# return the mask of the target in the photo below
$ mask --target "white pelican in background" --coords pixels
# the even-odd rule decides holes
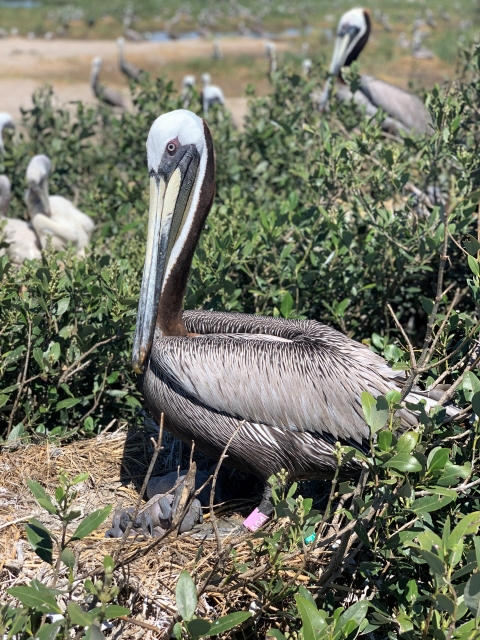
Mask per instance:
[[[400,390],[405,380],[405,372],[393,371],[384,359],[360,343],[327,326],[312,320],[293,320],[244,314],[201,311],[182,311],[193,255],[214,198],[215,188],[214,150],[211,135],[205,121],[185,109],[161,115],[151,127],[147,142],[147,158],[150,181],[150,205],[146,254],[134,340],[132,362],[134,370],[140,374],[139,386],[149,409],[157,421],[164,412],[166,428],[175,436],[217,460],[232,436],[239,430],[229,447],[226,461],[229,465],[255,474],[265,482],[273,474],[286,469],[291,479],[332,478],[336,468],[335,442],[339,441],[361,448],[368,444],[370,433],[362,412],[361,393],[366,390],[376,397],[393,389]],[[418,424],[417,414],[405,408],[398,411],[401,430]],[[429,409],[437,402],[417,387],[408,396],[409,403],[425,399]],[[342,467],[342,476],[358,476],[361,467],[354,459]],[[267,489],[259,509],[265,519],[272,510]],[[445,409],[451,416],[459,410],[450,406]]]
[[[0,152],[4,153],[5,149],[3,139],[3,130],[6,128],[15,129],[15,123],[12,117],[9,113],[5,112],[0,112]]]
[[[53,247],[58,250],[64,250],[69,243],[75,247],[77,255],[81,257],[85,255],[85,247],[89,244],[94,225],[92,219],[73,205],[68,199],[58,195],[49,196],[48,180],[51,169],[51,161],[46,155],[37,155],[32,158],[27,168],[26,177],[28,188],[25,195],[25,200],[32,225],[39,239],[43,250],[47,245],[47,239],[51,237]]]
[[[11,186],[9,178],[4,175],[0,175],[0,238],[2,242],[8,243],[9,247],[0,249],[0,255],[7,254],[12,262],[17,265],[21,265],[26,260],[41,259],[40,245],[37,237],[30,223],[19,219],[6,218],[11,197]]]
[[[220,87],[211,84],[211,75],[208,73],[203,73],[201,77],[202,85],[202,90],[201,97],[204,115],[208,116],[209,108],[216,104],[224,105],[225,102],[224,95]]]
[[[182,86],[181,95],[182,105],[184,108],[188,108],[191,102],[193,89],[196,84],[196,76],[189,74],[183,77],[182,82]]]
[[[106,104],[124,109],[125,105],[124,99],[122,95],[119,91],[103,85],[99,83],[99,78],[103,63],[100,57],[93,58],[90,80],[91,87],[96,97]]]
[[[118,62],[120,70],[130,79],[138,81],[143,71],[139,67],[125,59],[125,39],[122,37],[117,38]]]
[[[375,115],[380,107],[387,116],[382,126],[386,129],[394,133],[414,131],[418,133],[427,133],[432,130],[430,114],[420,99],[412,94],[386,82],[364,74],[360,78],[361,86],[353,95],[350,89],[343,81],[341,75],[341,69],[352,64],[356,60],[368,41],[371,28],[371,21],[368,12],[362,8],[353,8],[343,15],[338,25],[336,41],[329,72],[330,76],[326,82],[320,102],[320,109],[324,109],[328,101],[331,82],[332,78],[337,78],[337,97],[342,101],[348,101],[352,100],[360,106],[365,108],[366,114],[371,117]]]

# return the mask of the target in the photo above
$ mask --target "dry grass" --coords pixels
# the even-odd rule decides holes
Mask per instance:
[[[108,504],[125,507],[134,506],[138,499],[137,488],[146,472],[153,447],[150,438],[152,431],[145,429],[128,431],[125,426],[114,433],[106,433],[94,439],[62,445],[38,444],[5,449],[0,460],[0,601],[9,600],[6,588],[26,583],[34,577],[47,585],[52,584],[53,568],[38,558],[27,541],[24,526],[29,518],[36,517],[57,534],[60,530],[59,522],[37,505],[26,485],[28,477],[37,480],[51,495],[55,491],[59,471],[67,468],[70,477],[87,471],[91,477],[79,487],[77,505],[84,515]],[[271,573],[271,568],[264,556],[258,556],[254,551],[263,540],[243,533],[241,529],[221,539],[219,544],[212,532],[207,512],[203,528],[178,536],[173,530],[161,541],[130,538],[121,552],[115,577],[121,589],[120,602],[131,608],[135,623],[116,621],[116,628],[123,638],[138,637],[139,630],[151,637],[159,637],[171,627],[176,615],[174,591],[179,572],[186,567],[194,576],[201,593],[198,615],[212,619],[237,609],[246,609],[258,596],[255,580]],[[77,559],[76,573],[78,586],[74,595],[81,602],[84,597],[82,583],[87,576],[101,575],[103,555],[115,555],[121,540],[103,537],[111,522],[111,516],[98,530],[72,547]],[[302,551],[288,554],[288,563],[281,568],[283,579],[306,585],[309,581]],[[216,518],[227,515],[230,523],[239,524],[252,506],[245,502],[237,505],[225,505],[216,511]],[[309,571],[319,574],[331,553],[321,548],[312,552],[308,564]],[[174,460],[174,456],[162,455],[153,474],[162,474]],[[65,571],[56,585],[60,588],[68,582]],[[269,525],[268,530],[277,530],[285,524],[280,521]],[[236,567],[243,563],[250,565],[244,574]],[[141,622],[157,629],[141,627]]]

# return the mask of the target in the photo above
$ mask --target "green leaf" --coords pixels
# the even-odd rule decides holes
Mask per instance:
[[[38,521],[32,518],[26,526],[26,534],[32,548],[41,559],[51,565],[53,564],[53,541],[47,528]]]
[[[106,519],[109,515],[113,505],[108,505],[105,507],[97,510],[88,515],[78,526],[70,540],[79,540],[87,536],[97,529]]]
[[[397,470],[401,472],[417,472],[421,471],[422,467],[420,463],[413,455],[406,453],[401,453],[394,456],[384,463],[383,466],[385,468],[392,468]]]
[[[17,425],[11,430],[11,431],[7,439],[8,442],[13,442],[18,439],[20,439],[25,432],[25,428],[23,424],[21,423]]]
[[[410,431],[410,432],[405,433],[400,437],[396,446],[396,450],[398,454],[407,453],[407,454],[411,453],[414,449],[417,443],[418,439],[418,433]]]
[[[36,632],[35,636],[35,640],[55,640],[60,628],[65,624],[64,620],[58,620],[51,624],[46,623]]]
[[[472,256],[468,254],[468,264],[470,268],[474,275],[479,276],[480,274],[480,270],[478,261]]]
[[[437,555],[432,552],[425,549],[419,549],[418,551],[420,556],[422,557],[429,566],[433,572],[439,575],[443,575],[444,569],[444,565],[441,559]]]
[[[62,614],[62,611],[58,605],[54,597],[49,590],[40,584],[40,589],[36,580],[32,580],[29,586],[22,586],[12,587],[6,590],[10,595],[16,598],[27,607],[46,613],[55,613]]]
[[[197,605],[197,597],[195,583],[187,570],[183,570],[180,574],[177,582],[176,591],[176,604],[179,612],[183,620],[188,621],[193,619]]]
[[[323,611],[319,611],[316,606],[296,593],[295,598],[300,615],[302,620],[304,640],[316,640],[318,633],[324,629],[327,625],[325,618],[327,614]]]
[[[103,560],[103,565],[106,571],[110,572],[114,572],[115,563],[114,559],[110,556],[106,555]]]
[[[385,426],[389,416],[389,409],[387,400],[382,396],[378,396],[376,400],[368,391],[363,391],[361,397],[363,413],[368,426],[369,426],[373,435],[375,433]]]
[[[241,612],[236,612],[222,617],[214,621],[211,625],[211,629],[207,635],[211,637],[225,632],[241,624],[251,617],[251,613],[247,611]]]
[[[34,480],[27,478],[27,484],[31,492],[40,506],[45,509],[49,512],[53,514],[57,514],[57,509],[54,505],[50,497],[39,483]]]
[[[289,318],[293,307],[294,301],[292,295],[287,291],[283,296],[281,303],[280,310],[281,313],[284,318]]]
[[[277,640],[287,640],[284,634],[279,630],[270,628],[266,633],[266,637],[271,637],[276,639]]]
[[[442,594],[438,594],[436,597],[436,606],[438,610],[447,612],[451,615],[453,615],[455,611],[455,604],[451,598],[446,595]]]
[[[106,606],[105,613],[105,618],[108,620],[122,616],[127,616],[131,614],[131,609],[118,605],[112,604]]]
[[[199,638],[208,635],[211,627],[211,623],[207,620],[200,618],[195,618],[191,620],[186,622],[186,626],[190,635],[194,638]]]
[[[464,516],[458,523],[449,535],[448,542],[448,548],[453,549],[462,539],[466,535],[475,535],[480,527],[480,511],[476,511]]]
[[[366,600],[361,600],[354,604],[349,607],[340,617],[338,623],[338,628],[341,629],[347,621],[354,620],[357,624],[358,627],[363,620],[364,620],[368,611],[369,606],[369,602]]]
[[[182,638],[182,626],[181,624],[177,622],[174,626],[173,629],[173,634],[177,640],[181,640]]]
[[[95,610],[90,612],[86,612],[75,602],[70,602],[67,607],[67,611],[70,618],[73,624],[83,627],[89,627],[93,622],[95,618]]]
[[[61,559],[64,564],[71,570],[74,568],[76,559],[74,554],[72,550],[68,548],[64,548],[61,554]]]
[[[105,640],[105,636],[104,635],[97,624],[91,624],[88,628],[85,635],[85,640]]]
[[[473,396],[471,400],[473,410],[477,416],[480,416],[480,391],[477,391]]]
[[[422,498],[416,499],[411,507],[410,507],[413,512],[419,515],[436,511],[451,503],[457,497],[450,495],[437,495],[427,496]]]
[[[445,448],[437,447],[432,450],[429,454],[427,460],[427,467],[428,473],[437,470],[444,468],[449,457],[450,450]]]
[[[58,411],[63,409],[67,409],[71,408],[81,402],[81,398],[66,398],[66,399],[59,401],[56,406],[56,410]]]
[[[65,297],[67,298],[60,299],[57,304],[57,310],[56,314],[58,318],[59,317],[64,314],[67,309],[68,309],[70,301],[70,297]]]
[[[464,594],[464,601],[466,605],[475,618],[478,618],[480,615],[480,571],[477,571],[470,577],[465,587]]]

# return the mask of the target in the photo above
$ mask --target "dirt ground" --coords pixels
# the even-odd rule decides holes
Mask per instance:
[[[7,38],[0,41],[0,63],[2,70],[0,81],[0,111],[8,111],[16,118],[20,116],[20,109],[32,106],[31,97],[36,88],[46,83],[52,84],[60,102],[81,101],[93,104],[96,100],[89,85],[90,66],[93,58],[99,55],[104,61],[100,82],[119,90],[128,98],[128,81],[118,69],[116,41],[98,40],[29,40],[25,38]],[[201,74],[201,68],[210,69],[215,83],[215,69],[211,69],[212,43],[201,40],[180,41],[127,43],[127,56],[130,61],[155,75],[165,73],[174,80],[175,86],[179,89],[182,76],[189,71],[189,63],[194,62],[192,73]],[[243,75],[241,67],[236,74],[225,74],[222,64],[221,75],[221,85],[226,96],[227,106],[232,112],[235,120],[240,121],[246,111],[247,101],[244,94],[248,79],[248,65]],[[258,57],[260,63],[265,69],[266,82],[267,60],[263,57],[264,43],[261,39],[243,37],[222,39],[222,51],[226,59],[242,55]],[[280,50],[287,47],[280,45]]]

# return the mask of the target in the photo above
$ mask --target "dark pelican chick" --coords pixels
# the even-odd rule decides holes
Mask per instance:
[[[343,102],[353,101],[361,107],[365,108],[366,114],[371,117],[375,115],[380,107],[388,117],[382,124],[383,128],[397,134],[401,131],[407,132],[414,131],[420,134],[432,132],[432,123],[430,115],[422,101],[415,95],[388,83],[368,75],[360,75],[360,88],[353,94],[350,89],[342,80],[341,69],[352,64],[356,60],[367,43],[371,28],[371,21],[368,12],[361,8],[354,8],[345,13],[340,20],[338,27],[334,51],[329,72],[330,76],[325,85],[320,102],[320,110],[324,109],[328,101],[332,77],[337,79],[337,97]]]
[[[384,359],[366,347],[331,328],[313,320],[300,321],[233,313],[182,310],[192,258],[214,197],[215,187],[214,153],[211,135],[205,121],[185,109],[161,115],[151,127],[147,142],[147,154],[150,179],[150,206],[146,255],[133,348],[133,368],[140,375],[139,386],[149,409],[158,421],[164,412],[165,426],[173,435],[217,460],[235,431],[239,429],[228,450],[227,464],[257,475],[264,482],[273,474],[286,469],[290,479],[331,478],[336,470],[335,443],[339,441],[361,448],[369,441],[369,431],[361,408],[361,393],[368,390],[374,397],[402,387],[406,375],[390,368]],[[398,412],[402,429],[417,425],[417,416],[407,408]],[[428,409],[437,403],[417,388],[406,398],[410,403],[425,399]],[[358,462],[351,461],[342,468],[343,477],[358,476],[360,469]],[[272,510],[267,490],[259,510],[266,515]]]

